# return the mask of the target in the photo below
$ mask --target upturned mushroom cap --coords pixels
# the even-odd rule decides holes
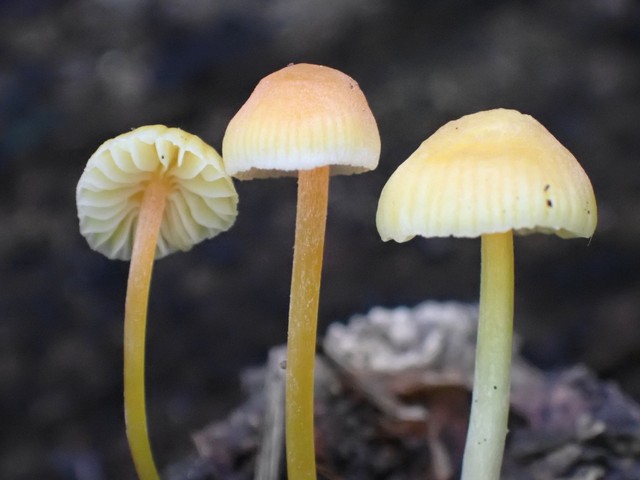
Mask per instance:
[[[591,184],[586,174],[574,157],[543,126],[530,116],[511,110],[497,109],[468,115],[444,125],[422,144],[392,175],[383,189],[379,202],[376,223],[383,240],[407,241],[416,235],[427,237],[473,237],[512,230],[521,234],[536,232],[553,233],[564,238],[593,236],[597,220],[596,202]]]
[[[359,173],[373,169],[377,166],[380,154],[380,139],[377,125],[364,95],[355,81],[344,73],[328,67],[308,64],[295,64],[286,67],[269,75],[261,80],[247,101],[229,123],[223,141],[222,151],[228,173],[240,179],[247,179],[273,176],[296,175],[298,170],[305,170],[330,165],[332,174]]]
[[[182,130],[161,125],[141,127],[111,139],[102,144],[90,158],[77,186],[76,196],[80,230],[92,248],[112,259],[130,260],[139,210],[145,186],[154,178],[163,179],[169,189],[155,257],[160,258],[178,250],[187,250],[197,243],[230,228],[236,219],[238,198],[232,180],[225,172],[220,155],[198,137]]]

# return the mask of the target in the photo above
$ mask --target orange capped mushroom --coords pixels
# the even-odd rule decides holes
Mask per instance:
[[[305,64],[292,64],[262,79],[246,102],[229,123],[223,141],[223,154],[228,173],[240,179],[263,178],[273,176],[298,176],[298,190],[289,318],[286,387],[286,436],[288,475],[291,480],[316,479],[313,421],[313,378],[319,296],[330,174],[348,174],[364,172],[376,168],[380,153],[380,138],[375,120],[364,95],[355,81],[340,71],[324,66]]]

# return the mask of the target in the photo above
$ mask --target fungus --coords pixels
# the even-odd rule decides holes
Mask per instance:
[[[225,173],[220,155],[199,138],[179,129],[153,125],[139,128],[104,142],[90,158],[77,186],[76,196],[80,231],[93,249],[112,259],[131,260],[125,306],[124,345],[124,394],[127,437],[137,473],[141,479],[159,479],[152,455],[147,430],[144,381],[145,337],[148,298],[154,258],[158,259],[178,250],[187,251],[195,244],[230,228],[237,215],[237,195],[231,178]]]
[[[465,116],[443,126],[429,138],[393,173],[384,187],[379,202],[376,221],[382,240],[408,241],[416,235],[427,237],[481,237],[481,267],[480,308],[471,413],[463,464],[462,479],[479,478],[489,480],[499,478],[507,429],[513,321],[514,268],[513,263],[513,233],[526,234],[536,232],[556,234],[562,238],[592,237],[597,219],[595,198],[589,179],[575,158],[537,120],[513,110],[497,109]]]
[[[313,381],[319,297],[330,174],[360,173],[376,168],[380,153],[380,139],[376,123],[364,95],[355,81],[344,73],[328,67],[308,64],[292,64],[262,79],[245,103],[229,123],[223,141],[223,155],[228,172],[241,180],[277,176],[298,176],[297,206],[288,331],[286,390],[286,438],[288,474],[291,479],[316,478],[313,424]]]

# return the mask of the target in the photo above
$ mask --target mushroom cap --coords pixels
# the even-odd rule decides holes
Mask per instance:
[[[563,238],[593,236],[597,220],[596,202],[591,184],[586,174],[572,154],[565,148],[535,119],[513,110],[497,109],[468,115],[444,125],[423,143],[391,176],[384,187],[379,200],[376,222],[382,240],[406,241],[417,235],[428,237],[473,237],[512,230],[520,234],[538,232],[555,234]]]
[[[228,173],[240,179],[261,178],[275,176],[295,176],[298,170],[306,170],[329,165],[332,174],[344,174],[359,173],[374,169],[378,163],[380,152],[380,138],[376,122],[364,95],[355,81],[340,71],[324,66],[305,64],[292,64],[263,78],[245,103],[229,123],[224,136],[222,151]]]
[[[188,251],[195,244],[230,228],[236,219],[238,198],[231,178],[226,174],[220,155],[198,137],[182,130],[161,125],[140,127],[104,142],[90,158],[77,186],[76,195],[80,231],[86,238],[91,248],[112,259],[130,260],[137,219],[145,187],[155,176],[163,179],[169,188],[155,258],[160,258],[178,250]]]

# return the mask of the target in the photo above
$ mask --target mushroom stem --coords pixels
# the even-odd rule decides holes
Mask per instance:
[[[167,187],[160,179],[156,178],[149,183],[144,193],[137,222],[130,265],[125,307],[124,342],[124,391],[126,428],[130,449],[138,476],[143,480],[153,480],[160,479],[152,455],[148,434],[145,404],[145,337],[149,289],[158,237],[168,192]]]
[[[461,480],[481,479],[488,480],[499,480],[507,429],[509,406],[511,357],[512,351],[514,279],[513,240],[512,230],[505,233],[487,234],[482,236],[481,257],[481,277],[478,334],[477,341],[473,393],[469,425],[465,448]]]
[[[328,200],[329,166],[299,172],[298,183],[298,192],[288,331],[286,386],[286,443],[288,476],[289,480],[316,479],[313,413],[315,349],[316,345],[317,320]]]

